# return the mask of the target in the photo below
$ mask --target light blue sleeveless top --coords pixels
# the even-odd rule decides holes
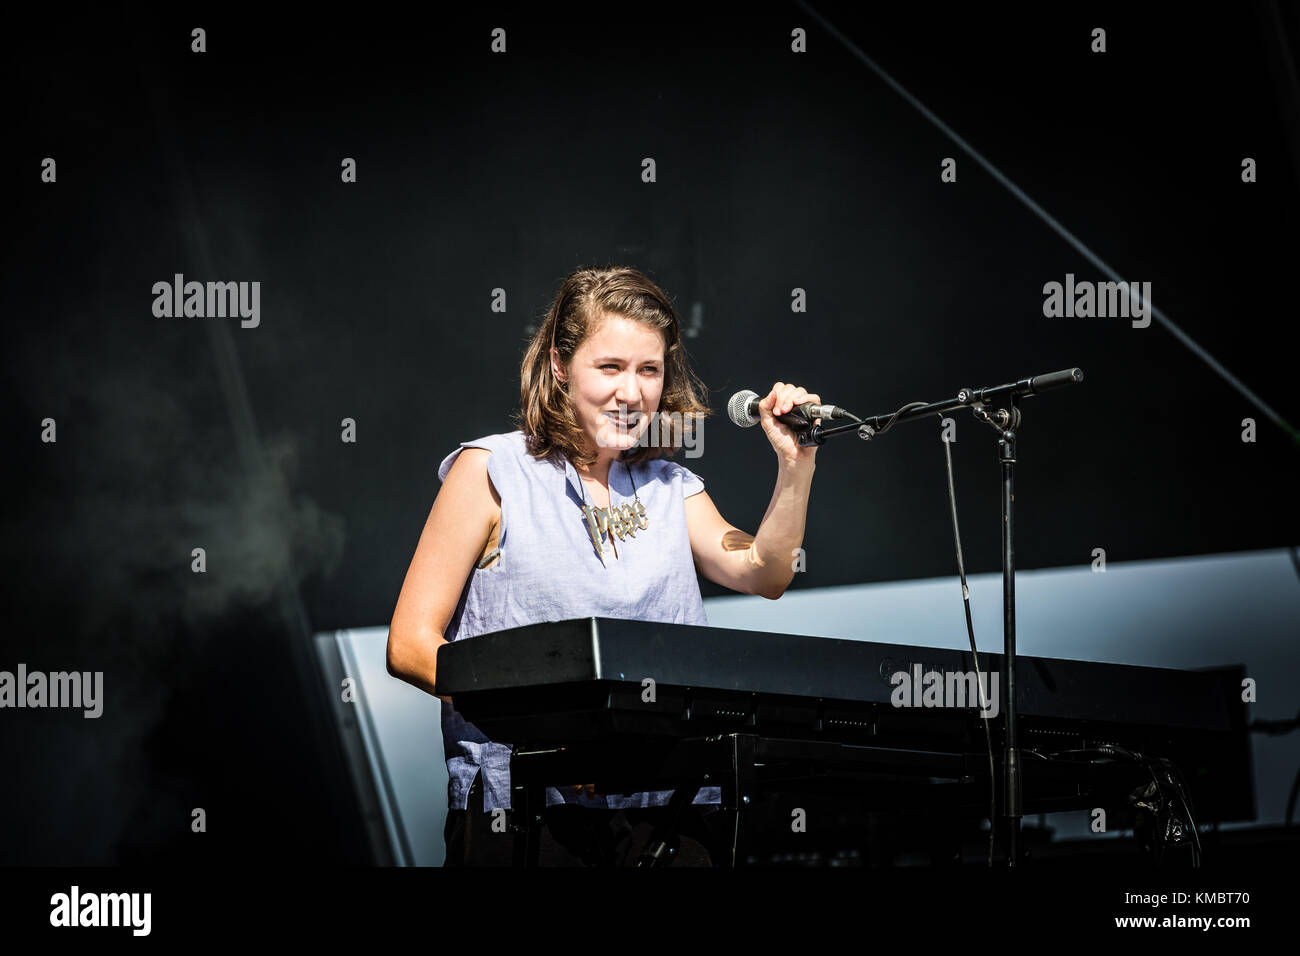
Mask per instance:
[[[608,475],[611,507],[634,502],[633,482],[649,521],[648,527],[620,540],[610,531],[605,538],[605,564],[600,559],[581,508],[590,503],[574,465],[534,459],[527,451],[522,430],[465,442],[442,461],[437,475],[442,482],[463,447],[489,448],[488,474],[501,500],[500,555],[472,569],[443,638],[450,642],[538,622],[600,617],[707,625],[686,525],[684,498],[704,490],[703,481],[683,465],[663,458],[630,467],[616,460]],[[449,779],[449,809],[465,809],[472,780],[481,772],[484,811],[511,807],[509,743],[491,741],[444,700],[442,704],[442,732]],[[621,809],[667,805],[673,790],[596,796],[548,787],[546,805],[566,803],[598,808]],[[694,804],[720,804],[720,787],[707,787],[695,796]],[[613,535],[618,557],[613,555],[609,537]]]

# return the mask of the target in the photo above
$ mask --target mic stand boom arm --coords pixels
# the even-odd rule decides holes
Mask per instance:
[[[943,413],[955,408],[970,407],[978,418],[984,405],[1011,398],[1014,412],[1016,403],[1015,399],[1082,382],[1084,377],[1081,369],[1072,368],[1023,379],[1016,382],[982,389],[961,388],[955,398],[933,403],[916,403],[897,412],[874,416],[835,426],[813,425],[808,430],[808,439],[804,444],[823,444],[825,439],[835,435],[853,432],[865,440],[869,440],[896,424]],[[1011,422],[1012,412],[1002,409],[988,413],[993,427],[1008,426],[1015,427],[1019,421]]]

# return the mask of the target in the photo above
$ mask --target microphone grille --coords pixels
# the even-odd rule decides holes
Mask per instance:
[[[728,416],[733,423],[742,428],[751,427],[759,422],[751,417],[747,409],[750,402],[759,397],[753,390],[743,390],[734,394],[729,401],[727,410]]]

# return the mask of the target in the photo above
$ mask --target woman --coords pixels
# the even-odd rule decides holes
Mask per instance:
[[[567,277],[524,356],[518,430],[462,443],[438,469],[442,483],[412,561],[391,622],[387,656],[389,673],[434,693],[437,648],[444,643],[532,623],[594,616],[707,625],[696,573],[738,592],[778,599],[794,576],[792,556],[801,543],[817,446],[799,446],[794,432],[773,417],[820,397],[779,381],[759,404],[761,423],[779,459],[775,491],[756,535],[745,534],[722,518],[694,472],[664,457],[694,434],[694,420],[708,414],[704,390],[689,368],[674,309],[661,288],[632,268],[578,270]],[[496,811],[510,808],[509,744],[488,740],[443,697],[442,726],[449,777],[448,865],[512,862],[513,836]],[[540,844],[543,864],[631,863],[673,791],[605,796],[578,785],[549,791]],[[707,864],[705,814],[720,802],[717,788],[703,788],[694,800],[676,861]]]

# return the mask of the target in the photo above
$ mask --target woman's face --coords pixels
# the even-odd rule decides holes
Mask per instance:
[[[552,349],[552,363],[558,379],[568,382],[568,394],[600,467],[616,459],[623,450],[635,446],[658,408],[664,382],[664,340],[658,329],[608,313],[605,318],[577,349],[566,374],[558,364],[558,352]]]

